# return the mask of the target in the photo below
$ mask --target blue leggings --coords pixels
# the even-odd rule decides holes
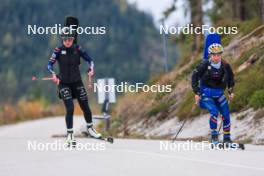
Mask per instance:
[[[226,134],[230,133],[230,129],[231,125],[230,120],[230,115],[228,102],[224,94],[221,96],[217,98],[213,98],[204,96],[203,95],[199,104],[199,105],[202,109],[206,109],[208,110],[210,114],[210,118],[209,122],[211,130],[216,130],[217,128],[217,119],[219,112],[222,116],[223,124],[223,130]]]

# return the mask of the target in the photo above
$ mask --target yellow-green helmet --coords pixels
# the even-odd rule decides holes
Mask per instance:
[[[208,48],[208,53],[211,54],[218,54],[223,53],[224,50],[221,44],[215,43],[211,44]]]

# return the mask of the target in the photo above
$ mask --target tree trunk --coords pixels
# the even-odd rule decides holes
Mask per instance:
[[[259,0],[260,10],[260,16],[263,24],[264,22],[264,0]]]
[[[190,7],[191,11],[191,22],[194,26],[195,27],[199,26],[201,27],[203,23],[203,17],[202,4],[202,0],[189,0]],[[198,52],[201,46],[200,47],[202,36],[201,34],[194,34],[194,39],[192,47],[193,51],[194,52]]]
[[[245,21],[246,19],[246,11],[245,4],[245,0],[233,0],[235,1],[231,1],[233,16],[234,19],[237,19],[241,21]]]
[[[240,18],[241,21],[245,21],[247,16],[246,13],[246,4],[245,0],[240,0],[239,14]]]

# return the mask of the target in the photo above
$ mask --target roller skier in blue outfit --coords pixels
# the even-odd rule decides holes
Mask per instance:
[[[223,48],[221,44],[217,43],[212,43],[208,48],[209,59],[203,59],[199,65],[194,69],[192,76],[192,88],[195,95],[195,99],[198,106],[203,109],[207,109],[210,114],[209,124],[211,131],[211,139],[210,139],[212,143],[219,143],[218,135],[217,126],[218,115],[221,114],[223,122],[223,133],[224,131],[223,140],[224,143],[232,143],[231,139],[230,130],[231,126],[228,100],[226,98],[224,94],[226,88],[228,88],[228,92],[229,100],[232,100],[234,96],[233,89],[235,84],[234,79],[234,75],[232,69],[228,63],[222,59]]]

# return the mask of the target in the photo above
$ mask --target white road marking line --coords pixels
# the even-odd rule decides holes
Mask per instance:
[[[259,170],[264,171],[264,168],[248,166],[239,164],[230,164],[217,162],[204,160],[189,158],[178,156],[174,156],[176,155],[171,156],[164,154],[158,153],[146,152],[142,152],[131,150],[118,149],[118,150],[111,148],[106,149],[108,150],[119,151],[133,153],[146,155],[155,156],[163,157],[167,158],[171,158],[184,160],[188,161],[204,163],[214,165],[224,166],[231,167],[236,167],[246,169]]]

